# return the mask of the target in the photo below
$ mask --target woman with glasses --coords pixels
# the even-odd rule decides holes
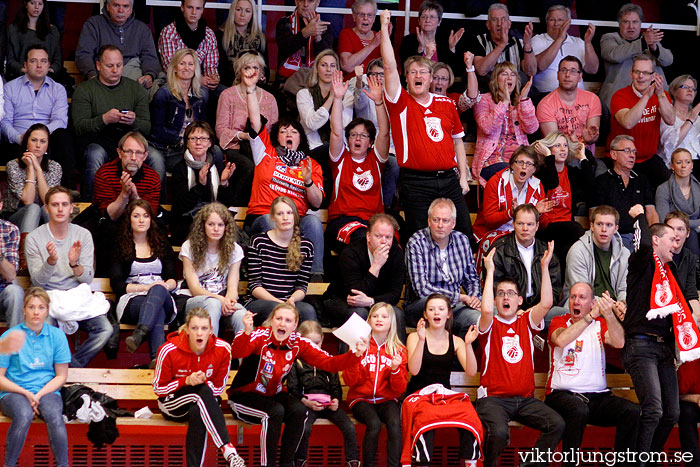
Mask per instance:
[[[439,95],[450,97],[455,103],[460,114],[470,108],[480,100],[480,94],[478,88],[478,83],[473,64],[474,55],[470,52],[465,52],[464,57],[464,62],[468,70],[467,75],[467,89],[462,93],[447,93],[448,89],[452,87],[455,79],[452,69],[448,64],[441,62],[435,62],[432,69],[433,73],[433,79],[430,88],[430,92]]]
[[[388,158],[389,144],[389,122],[382,97],[382,85],[377,77],[368,77],[369,90],[363,91],[375,104],[378,123],[378,130],[371,121],[356,117],[344,128],[342,122],[342,100],[348,89],[349,82],[343,82],[342,72],[335,71],[332,82],[334,101],[331,117],[331,129],[329,153],[332,169],[333,191],[328,212],[328,223],[325,233],[327,247],[338,252],[352,240],[365,237],[369,220],[375,214],[384,211],[382,197],[382,173]]]
[[[672,168],[671,155],[676,148],[685,148],[690,154],[693,161],[693,173],[696,177],[700,177],[700,122],[697,121],[700,114],[700,103],[692,106],[697,94],[697,80],[687,73],[673,80],[669,86],[669,93],[672,99],[676,117],[673,125],[666,124],[662,118],[660,130],[660,145],[663,150],[660,154],[666,163]]]
[[[247,103],[247,94],[255,96],[262,116],[265,118],[265,125],[268,130],[278,121],[278,111],[277,102],[273,95],[258,86],[259,82],[263,79],[266,66],[262,56],[256,53],[244,53],[234,63],[235,76],[234,85],[221,93],[217,109],[215,130],[221,147],[225,152],[227,160],[235,163],[240,183],[235,200],[236,205],[241,206],[247,205],[249,200],[254,169],[254,163],[246,129],[246,123],[249,119],[249,109]]]
[[[533,175],[542,164],[542,160],[534,149],[530,146],[520,145],[510,156],[509,166],[494,175],[486,184],[482,206],[473,227],[474,236],[477,242],[481,242],[479,253],[484,254],[483,245],[487,250],[489,245],[499,237],[510,232],[514,229],[513,222],[513,211],[516,206],[527,203],[535,205],[541,215],[551,211],[554,205],[553,201],[545,199],[545,188],[538,178]],[[540,224],[543,228],[545,223],[541,217]]]
[[[456,48],[464,33],[464,28],[454,31],[447,32],[438,29],[442,21],[443,7],[438,1],[426,0],[419,7],[418,27],[415,34],[410,34],[402,38],[399,54],[402,65],[410,56],[419,55],[436,62],[440,61],[449,64],[457,75],[461,76],[464,72],[464,66],[461,59],[462,52]]]
[[[211,152],[214,140],[214,134],[209,124],[203,121],[195,121],[189,125],[185,132],[186,147],[183,159],[172,169],[172,193],[173,201],[172,205],[171,228],[174,243],[179,245],[184,240],[188,233],[194,217],[203,206],[214,201],[219,201],[227,206],[232,206],[235,197],[234,186],[242,183],[231,183],[231,178],[236,170],[236,164],[231,162],[224,163],[215,160]]]
[[[350,79],[355,73],[355,68],[361,65],[363,69],[368,69],[369,63],[373,60],[380,58],[379,44],[380,40],[380,34],[371,30],[378,10],[375,0],[355,0],[351,7],[353,20],[356,25],[352,28],[341,29],[338,39],[338,52],[340,59],[340,65],[346,79]]]
[[[208,98],[208,90],[201,83],[201,75],[199,59],[196,52],[188,48],[177,51],[170,62],[167,69],[167,85],[159,88],[151,103],[151,121],[150,152],[154,148],[164,156],[167,171],[172,171],[174,167],[182,158],[184,147],[183,135],[188,125],[194,121],[206,119],[206,109]]]
[[[698,232],[700,228],[700,182],[693,173],[694,163],[690,151],[684,148],[678,148],[672,152],[670,165],[672,173],[671,177],[656,189],[656,208],[660,219],[664,219],[669,212],[674,211],[684,212],[690,217],[689,236],[685,243],[686,247],[696,254],[700,254],[700,248],[698,238]]]
[[[251,0],[233,0],[229,9],[229,14],[227,19],[220,29],[215,32],[219,50],[219,73],[222,84],[228,87],[232,86],[236,77],[234,71],[235,61],[246,51],[254,52],[260,55],[264,64],[268,62],[265,36],[259,26],[255,13],[255,2]]]
[[[493,175],[512,164],[511,156],[514,150],[521,145],[529,145],[527,134],[533,134],[539,127],[535,107],[529,97],[532,79],[521,90],[519,76],[515,66],[509,62],[502,62],[495,66],[489,82],[490,93],[484,94],[474,108],[474,114],[477,125],[477,138],[472,168],[472,174],[484,187]]]

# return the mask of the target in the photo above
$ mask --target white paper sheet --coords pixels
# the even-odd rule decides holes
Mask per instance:
[[[340,327],[333,331],[333,335],[344,342],[349,346],[351,352],[355,352],[357,343],[362,338],[368,339],[367,338],[371,332],[371,327],[367,322],[356,313],[353,313],[349,319]]]

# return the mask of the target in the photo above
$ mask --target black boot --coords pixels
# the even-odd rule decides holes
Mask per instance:
[[[142,325],[138,325],[133,332],[131,336],[127,337],[125,340],[127,351],[131,353],[135,352],[150,332],[147,326]]]

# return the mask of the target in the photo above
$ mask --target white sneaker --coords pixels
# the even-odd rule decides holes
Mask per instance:
[[[232,453],[227,459],[228,465],[230,467],[245,467],[245,460],[236,453]]]

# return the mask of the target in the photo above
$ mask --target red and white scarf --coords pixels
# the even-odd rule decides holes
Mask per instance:
[[[653,255],[655,267],[650,298],[650,309],[646,315],[647,319],[663,318],[672,313],[673,328],[681,362],[691,361],[700,358],[700,347],[699,332],[694,320],[690,309],[674,276],[666,272],[665,267],[655,252]]]
[[[314,61],[312,57],[313,53],[313,36],[309,36],[306,47],[306,60],[302,60],[302,49],[300,49],[288,57],[279,69],[279,74],[286,79],[290,77],[303,66],[310,68]],[[293,34],[297,34],[302,30],[301,17],[300,19],[297,9],[289,16],[292,32]]]

